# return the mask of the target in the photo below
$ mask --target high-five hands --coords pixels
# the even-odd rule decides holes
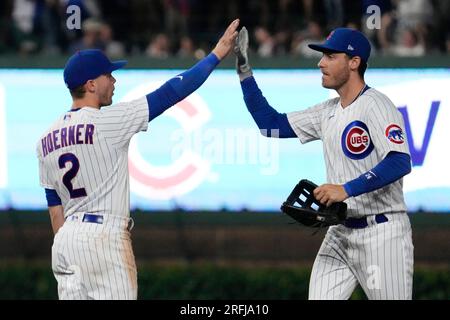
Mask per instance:
[[[235,42],[234,51],[236,58],[236,69],[238,74],[241,82],[252,75],[252,71],[248,61],[248,53],[249,41],[248,32],[245,26],[240,30]]]
[[[236,39],[238,35],[237,28],[239,25],[239,19],[235,19],[234,21],[230,23],[223,35],[219,40],[212,52],[221,60],[226,57],[233,47],[234,47],[235,43],[235,39]]]

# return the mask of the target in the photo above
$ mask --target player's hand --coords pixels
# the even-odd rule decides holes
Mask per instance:
[[[249,41],[248,32],[245,26],[239,31],[238,36],[235,41],[234,52],[236,56],[236,69],[238,74],[241,81],[251,76],[252,76],[252,71],[248,59],[248,53]]]
[[[221,60],[226,57],[231,50],[234,46],[235,40],[238,34],[237,29],[239,25],[239,19],[235,19],[228,27],[223,35],[219,40],[212,52]]]
[[[334,203],[343,201],[349,197],[342,185],[330,184],[324,184],[314,189],[313,193],[316,199],[327,206],[327,207]]]

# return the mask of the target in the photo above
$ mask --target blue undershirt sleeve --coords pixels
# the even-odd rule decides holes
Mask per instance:
[[[57,190],[51,189],[49,189],[45,188],[45,192],[48,205],[48,207],[60,205],[62,204],[61,200],[56,191]]]
[[[188,96],[203,84],[220,61],[215,54],[211,53],[209,55],[200,61],[191,68],[169,80],[158,89],[146,95],[149,108],[149,121],[157,117],[170,107],[174,105]]]
[[[277,112],[274,108],[270,106],[266,99],[262,94],[261,90],[259,89],[253,76],[252,76],[241,82],[241,86],[244,96],[244,100],[248,110],[264,136],[270,137],[289,138],[297,137],[288,120],[286,114]]]
[[[397,152],[392,151],[379,163],[372,169],[357,178],[346,183],[343,186],[348,195],[353,197],[379,189],[401,178],[410,172],[411,172],[411,160],[409,155],[405,153]]]

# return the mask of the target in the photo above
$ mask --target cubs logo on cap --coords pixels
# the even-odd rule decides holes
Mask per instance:
[[[403,144],[405,140],[404,141],[403,131],[401,127],[399,125],[395,124],[391,124],[386,128],[385,133],[385,135],[389,141],[390,141],[396,144]]]
[[[322,52],[328,52],[345,53],[351,57],[358,56],[365,62],[367,63],[370,56],[371,48],[370,42],[365,35],[361,32],[357,30],[349,28],[337,28],[331,32],[324,43],[320,44],[310,44],[308,45],[311,49]]]
[[[347,125],[342,134],[341,139],[341,143],[342,149],[345,155],[350,158],[355,160],[359,160],[363,159],[369,155],[374,148],[367,125],[361,121],[354,121]]]

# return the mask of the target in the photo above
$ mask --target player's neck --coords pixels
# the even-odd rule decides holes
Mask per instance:
[[[86,97],[83,98],[74,100],[73,99],[72,108],[73,109],[77,109],[88,106],[93,108],[100,109],[100,105],[97,100],[92,98]]]
[[[358,78],[359,79],[353,81],[349,81],[340,88],[337,91],[340,97],[341,104],[342,108],[345,108],[354,102],[361,94],[366,85],[364,81],[362,79]]]

